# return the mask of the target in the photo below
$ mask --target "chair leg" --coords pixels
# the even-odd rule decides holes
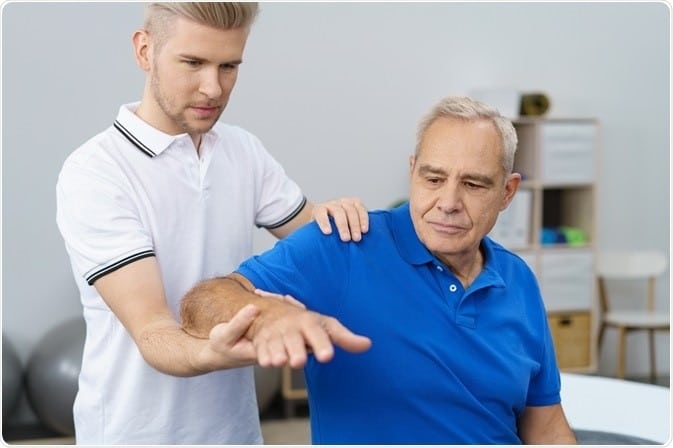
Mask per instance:
[[[655,346],[655,332],[651,328],[648,332],[649,339],[650,371],[650,383],[654,383],[656,379],[656,369]]]
[[[604,334],[605,330],[605,324],[601,324],[600,327],[599,331],[597,344],[599,353],[602,351],[602,347]]]
[[[618,356],[617,373],[617,377],[623,379],[625,375],[625,365],[626,343],[626,329],[623,327],[619,327],[618,340]]]

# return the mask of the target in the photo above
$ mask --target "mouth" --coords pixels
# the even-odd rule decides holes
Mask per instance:
[[[468,229],[464,226],[453,224],[437,222],[428,222],[428,223],[432,229],[439,233],[447,234],[452,235],[458,234],[466,231]]]
[[[217,115],[220,110],[220,106],[191,106],[190,109],[193,110],[197,117],[202,118],[210,118]]]

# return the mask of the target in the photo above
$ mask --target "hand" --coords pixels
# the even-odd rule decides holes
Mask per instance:
[[[329,215],[333,218],[342,241],[360,241],[362,237],[362,233],[367,233],[369,226],[368,215],[367,210],[359,198],[343,198],[315,205],[312,212],[312,219],[316,221],[323,233],[329,235],[332,231],[329,219]]]
[[[255,305],[247,305],[236,313],[232,319],[228,322],[217,324],[211,329],[207,345],[199,354],[198,366],[207,366],[205,372],[225,368],[240,367],[254,364],[257,360],[257,354],[252,341],[245,337],[251,325],[261,312]]]
[[[257,352],[257,361],[261,367],[280,367],[288,364],[293,368],[299,368],[305,365],[308,352],[312,352],[319,362],[328,362],[334,356],[334,344],[349,352],[356,353],[363,352],[369,349],[371,345],[369,338],[354,334],[334,318],[317,313],[300,309],[295,306],[279,302],[268,308],[258,317],[250,328],[249,336]]]
[[[281,301],[298,307],[302,309],[306,309],[305,305],[293,297],[289,295],[282,295],[273,293],[259,289],[255,289],[253,292],[261,297],[267,297],[274,298]]]

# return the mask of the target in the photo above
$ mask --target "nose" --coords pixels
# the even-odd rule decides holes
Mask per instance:
[[[439,192],[436,204],[437,209],[444,213],[449,214],[459,212],[463,207],[462,193],[460,187],[449,183],[447,183]]]
[[[209,99],[217,99],[222,95],[223,89],[220,78],[219,70],[215,69],[216,70],[204,70],[202,74],[199,91]]]

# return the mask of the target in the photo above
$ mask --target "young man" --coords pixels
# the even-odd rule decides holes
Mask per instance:
[[[280,239],[315,216],[329,232],[328,213],[333,215],[342,238],[358,240],[367,227],[367,213],[357,200],[334,201],[315,209],[255,136],[240,128],[218,123],[236,81],[248,34],[257,12],[257,3],[148,3],[144,27],[132,35],[137,64],[147,75],[141,102],[122,106],[113,125],[78,148],[64,163],[57,185],[57,222],[67,247],[83,305],[87,332],[74,414],[77,444],[262,444],[252,367],[257,357],[251,343],[242,337],[258,312],[253,307],[242,310],[225,326],[220,327],[220,344],[213,345],[185,334],[176,319],[180,299],[197,281],[229,272],[252,253],[253,225],[264,227]]]
[[[370,213],[370,232],[362,244],[340,244],[333,238],[323,238],[315,226],[303,227],[269,251],[242,264],[234,275],[201,283],[184,298],[181,312],[186,331],[201,337],[228,320],[234,311],[252,302],[262,311],[248,332],[262,365],[274,365],[288,359],[296,368],[307,363],[307,346],[316,352],[306,365],[313,444],[570,444],[576,442],[560,405],[560,378],[542,299],[533,273],[521,259],[486,236],[513,197],[520,183],[520,175],[512,172],[517,139],[513,125],[488,106],[466,98],[444,98],[420,124],[416,153],[410,160],[410,201],[394,210]],[[336,319],[371,340],[371,350],[355,355],[321,346],[325,339],[338,342],[330,328]],[[307,311],[276,301],[265,301],[251,293],[254,287],[293,296],[307,306]],[[361,352],[370,341],[351,335]],[[209,335],[214,342],[219,337],[216,330]]]

